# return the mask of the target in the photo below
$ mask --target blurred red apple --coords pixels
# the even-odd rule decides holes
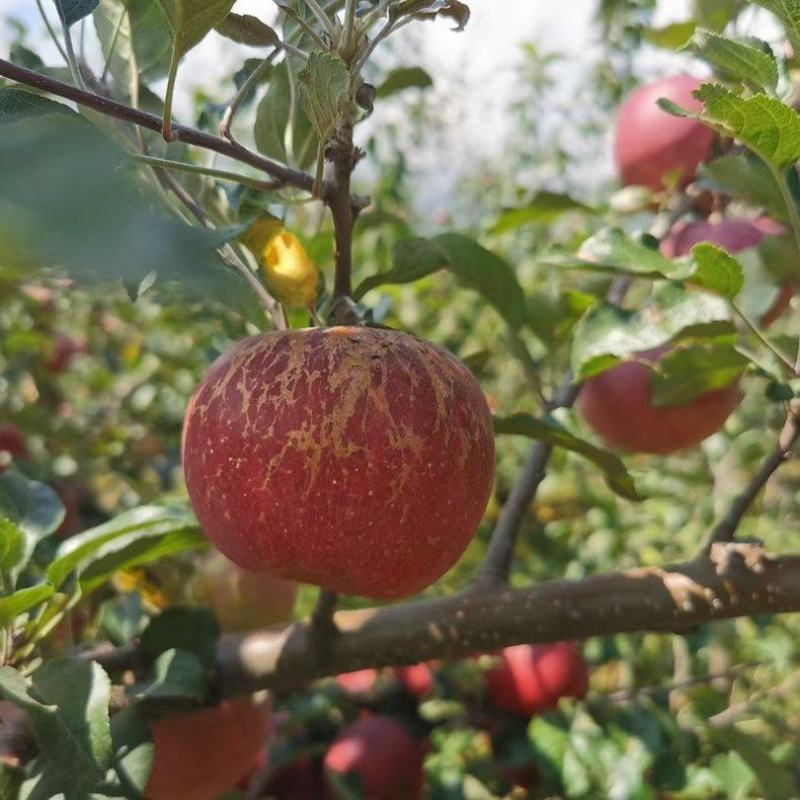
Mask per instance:
[[[245,697],[223,701],[219,705],[165,718],[151,724],[154,741],[154,760],[145,795],[148,800],[215,800],[250,772],[262,755],[270,729],[270,705]]]
[[[513,713],[525,716],[532,716],[541,711],[556,707],[560,697],[584,697],[588,683],[588,668],[577,646],[569,641],[546,645],[519,645],[506,648],[500,654],[501,662],[486,674],[486,684],[490,700],[495,707]]]
[[[336,682],[343,688],[350,693],[355,695],[368,694],[373,688],[379,677],[379,672],[375,669],[368,668],[347,673],[343,673],[336,676]]]
[[[644,185],[656,191],[663,190],[672,175],[676,175],[678,185],[684,185],[692,180],[699,164],[709,157],[715,136],[712,130],[697,120],[674,116],[662,110],[656,103],[661,98],[666,98],[689,110],[698,111],[703,106],[692,94],[702,83],[689,75],[679,75],[638,87],[623,104],[619,110],[616,127],[615,156],[622,182],[627,185]]]
[[[419,800],[422,796],[422,787],[424,779],[423,764],[427,743],[418,741],[399,723],[387,717],[378,715],[366,715],[345,728],[327,752],[324,763],[327,775],[336,777],[356,776],[364,798],[370,800]],[[333,797],[341,797],[330,781]]]
[[[12,459],[26,460],[30,458],[30,454],[25,436],[19,428],[11,424],[0,425],[0,474],[4,471]]]
[[[680,405],[657,406],[652,402],[651,369],[640,361],[655,363],[670,350],[668,345],[637,353],[637,361],[627,361],[585,381],[581,389],[578,402],[580,413],[591,428],[611,446],[620,450],[640,453],[667,454],[694,446],[721,429],[727,419],[739,404],[740,394],[738,380],[725,387],[708,392]]]
[[[420,700],[431,692],[435,684],[434,675],[430,665],[424,663],[414,665],[398,667],[394,668],[395,675],[409,693]]]
[[[52,349],[49,356],[45,362],[45,368],[50,372],[57,375],[66,372],[70,367],[75,357],[78,355],[86,353],[86,344],[68,335],[58,333],[55,337],[52,344]]]

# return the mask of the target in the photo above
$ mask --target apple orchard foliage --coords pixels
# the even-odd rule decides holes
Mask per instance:
[[[385,798],[564,797],[789,798],[799,795],[798,615],[750,616],[657,634],[641,632],[505,648],[485,630],[485,654],[389,666],[377,651],[371,668],[333,679],[324,608],[311,629],[285,625],[312,616],[319,586],[350,593],[337,601],[358,620],[366,598],[447,597],[468,589],[510,529],[520,534],[509,574],[512,587],[692,559],[774,449],[799,382],[794,366],[799,328],[791,296],[800,276],[797,163],[800,156],[800,117],[792,107],[800,18],[788,3],[759,2],[782,26],[768,43],[732,35],[743,3],[696,0],[686,21],[655,29],[651,0],[598,3],[596,25],[604,45],[582,65],[585,100],[563,108],[558,59],[530,46],[521,54],[511,133],[501,159],[466,176],[440,222],[418,217],[407,152],[425,140],[445,160],[430,132],[447,116],[441,77],[392,56],[382,39],[391,32],[412,42],[417,23],[450,24],[479,47],[481,32],[462,2],[282,3],[278,18],[237,15],[227,0],[58,1],[50,12],[66,60],[35,53],[23,27],[0,62],[0,684],[0,798],[43,798],[363,797]],[[219,638],[268,626],[290,646],[311,631],[301,668],[330,678],[274,696],[220,698]],[[734,527],[778,554],[796,551],[798,464],[789,458]],[[170,107],[174,87],[185,79],[181,58],[214,28],[241,57],[241,67],[182,119]],[[620,186],[590,187],[574,167],[568,136],[548,138],[544,118],[580,132],[601,160],[603,131],[613,124]],[[678,50],[668,71],[640,73],[629,54],[653,48]],[[539,485],[530,484],[530,442],[553,448]],[[284,577],[244,573],[207,541],[246,567],[272,568]],[[563,386],[569,375],[582,387],[574,411]],[[395,652],[408,653],[400,604]],[[568,600],[556,639],[571,639]],[[534,630],[537,608],[512,613]],[[534,495],[520,505],[520,479]]]

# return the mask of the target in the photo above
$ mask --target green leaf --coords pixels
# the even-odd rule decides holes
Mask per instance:
[[[720,745],[734,751],[746,764],[755,775],[760,787],[764,800],[781,800],[792,796],[796,790],[796,783],[789,769],[776,763],[770,754],[765,743],[754,736],[749,735],[732,726],[711,730],[713,740]]]
[[[757,91],[764,89],[771,91],[776,89],[779,77],[777,63],[768,45],[757,40],[735,40],[717,34],[705,29],[698,29],[691,40],[686,46],[723,73],[725,77],[739,81],[753,88]]]
[[[677,50],[683,47],[692,36],[698,26],[696,20],[688,20],[670,24],[660,28],[644,28],[643,33],[644,39],[655,46],[673,50]]]
[[[610,489],[623,498],[630,500],[641,500],[632,478],[619,457],[614,454],[597,447],[579,438],[550,418],[538,419],[524,413],[518,413],[505,418],[494,418],[494,429],[496,434],[520,435],[574,452],[582,456],[601,469]]]
[[[697,118],[709,124],[722,134],[738,140],[762,158],[779,169],[787,168],[800,159],[800,114],[789,106],[776,99],[763,94],[742,97],[717,84],[703,84],[694,95],[704,103],[704,109],[701,114],[693,114],[666,100],[660,100],[659,104],[667,111],[677,115]]]
[[[216,31],[225,37],[238,43],[258,47],[262,46],[281,47],[281,40],[275,30],[256,17],[248,14],[243,15],[231,12],[225,19],[216,26]]]
[[[38,781],[30,797],[45,798],[62,796],[88,799],[90,792],[100,787],[111,763],[112,750],[109,715],[111,680],[97,663],[60,658],[45,663],[34,675],[32,685],[8,668],[0,669],[0,693],[27,712],[36,738],[44,757],[37,761]]]
[[[0,518],[15,525],[24,538],[22,542],[18,540],[14,541],[14,533],[9,534],[13,538],[7,541],[14,549],[7,551],[7,558],[14,561],[13,565],[4,561],[3,567],[8,573],[13,582],[29,561],[38,542],[58,529],[64,519],[64,508],[58,496],[49,486],[27,478],[15,469],[7,469],[0,477]],[[6,524],[6,533],[11,532]]]
[[[448,233],[435,236],[431,241],[443,252],[447,259],[447,267],[457,278],[460,284],[481,294],[503,317],[511,328],[517,330],[527,323],[527,308],[523,292],[512,268],[508,263],[467,236],[453,233]]]
[[[741,11],[745,6],[747,0],[693,0],[693,15],[703,27],[719,32],[723,31]]]
[[[800,53],[800,3],[796,0],[753,0],[754,5],[758,5],[774,14],[780,20],[784,27],[787,36],[793,48],[795,53]]]
[[[572,369],[579,380],[595,375],[617,364],[620,358],[636,352],[653,348],[678,338],[731,335],[736,331],[730,320],[731,312],[727,302],[721,298],[707,293],[686,290],[675,284],[669,284],[654,294],[652,303],[637,314],[625,311],[608,303],[600,303],[588,311],[576,326],[573,337]]]
[[[58,549],[55,557],[48,567],[47,577],[57,590],[74,571],[81,573],[97,562],[101,562],[115,552],[111,546],[115,540],[124,538],[126,547],[130,537],[141,537],[145,540],[196,529],[197,523],[189,510],[184,507],[143,506],[121,514],[108,522],[84,532],[65,541]]]
[[[149,726],[140,708],[128,707],[113,716],[111,726],[114,755],[113,760],[113,768],[123,785],[135,798],[143,795],[151,772],[154,754],[154,747]]]
[[[386,78],[377,89],[377,97],[382,99],[411,88],[427,89],[433,85],[433,79],[427,71],[420,67],[401,67],[390,71]]]
[[[63,114],[75,117],[74,113],[68,106],[51,100],[26,90],[14,88],[0,88],[0,127],[34,117],[50,114]]]
[[[156,80],[167,74],[169,68],[172,42],[166,18],[160,5],[152,0],[101,0],[93,15],[94,22],[104,57],[108,62],[109,71],[121,89],[130,97],[136,97],[140,78],[144,81]]]
[[[8,572],[22,560],[25,552],[26,537],[20,527],[12,520],[6,517],[0,516],[0,572]]]
[[[153,678],[146,683],[135,688],[134,695],[138,701],[166,701],[192,705],[203,703],[207,695],[206,675],[203,665],[197,656],[191,652],[174,648],[165,651],[156,658],[153,668],[154,673]]]
[[[294,103],[294,93],[292,89],[288,61],[283,61],[271,71],[268,89],[257,108],[254,130],[254,136],[257,149],[263,154],[282,162],[295,163],[304,168],[313,162],[317,153],[317,145],[311,122],[301,107]],[[291,126],[291,135],[287,137],[287,128]]]
[[[55,0],[56,6],[59,16],[66,26],[70,27],[77,22],[92,13],[98,4],[99,0]]]
[[[161,653],[156,659],[153,666],[153,678],[135,690],[134,693],[138,701],[152,701],[188,704],[201,704],[207,697],[206,673],[203,664],[193,652],[174,648]]]
[[[305,112],[315,129],[319,142],[324,143],[329,139],[348,104],[350,95],[350,80],[347,65],[339,56],[315,50],[310,56],[305,66],[297,76],[300,101]]]
[[[711,391],[727,387],[740,377],[750,363],[749,359],[737,351],[730,342],[720,341],[709,341],[675,348],[661,359],[651,378],[653,405],[658,406],[683,404]]]
[[[37,268],[59,267],[78,280],[126,280],[137,285],[154,269],[162,280],[179,280],[183,291],[196,298],[221,300],[240,310],[258,309],[257,299],[247,283],[221,261],[215,250],[240,234],[240,229],[212,230],[187,225],[158,203],[151,187],[130,177],[135,168],[124,153],[84,121],[74,116],[49,114],[6,127],[0,142],[0,199],[19,215],[17,231]]]
[[[431,240],[419,237],[402,238],[394,244],[392,254],[393,266],[390,270],[367,277],[354,290],[355,299],[360,300],[368,291],[383,285],[413,283],[447,266],[447,255]]]
[[[763,208],[771,217],[784,222],[788,222],[788,213],[780,188],[773,174],[764,162],[750,153],[745,152],[739,154],[722,156],[700,167],[700,174],[703,186],[709,188],[736,196],[755,206]]]
[[[54,594],[54,587],[49,584],[41,584],[17,590],[9,595],[0,597],[0,628],[10,625],[15,618],[35,607]]]
[[[218,624],[211,610],[200,608],[185,608],[176,606],[169,608],[153,619],[142,634],[140,646],[144,657],[154,660],[167,651],[175,649],[186,651],[197,657],[205,669],[210,670],[214,668],[216,657],[216,644],[220,633]]]
[[[236,0],[157,0],[166,15],[168,25],[172,35],[174,51],[179,59],[201,41],[215,27],[225,20]]]
[[[549,224],[563,214],[572,211],[580,211],[592,213],[597,210],[573,198],[567,194],[543,191],[536,194],[531,201],[521,208],[509,209],[503,211],[492,229],[492,234],[502,234],[528,224]]]
[[[750,792],[756,776],[740,755],[734,752],[724,754],[716,754],[711,761],[711,771],[722,789],[727,800],[743,800],[751,796]]]
[[[691,254],[696,266],[689,278],[690,282],[715,294],[731,299],[739,293],[744,285],[744,272],[739,262],[724,250],[709,243],[699,243],[692,248]]]

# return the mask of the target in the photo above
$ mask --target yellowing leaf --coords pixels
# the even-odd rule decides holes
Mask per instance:
[[[278,300],[290,309],[311,308],[315,306],[319,293],[320,275],[319,270],[310,258],[297,236],[284,229],[280,220],[270,216],[261,216],[242,238],[242,243],[257,257],[267,287]]]

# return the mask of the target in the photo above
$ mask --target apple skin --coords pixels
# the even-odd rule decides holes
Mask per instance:
[[[500,653],[501,662],[486,673],[486,685],[490,701],[494,707],[523,716],[532,716],[544,710],[555,708],[562,697],[582,698],[586,693],[588,682],[588,668],[577,646],[571,641],[544,645],[519,645],[506,648]]]
[[[578,401],[580,413],[589,426],[613,448],[623,451],[653,454],[668,454],[695,446],[719,430],[740,402],[739,382],[735,381],[728,386],[706,393],[680,405],[657,406],[652,403],[651,370],[642,363],[627,361],[585,381],[581,389]],[[637,358],[656,363],[669,349],[668,345],[637,353]]]
[[[151,723],[154,743],[154,760],[145,795],[148,800],[213,800],[233,787],[258,764],[263,756],[266,739],[271,730],[270,709],[268,703],[259,703],[248,697],[222,701],[219,705],[165,718]]]
[[[6,453],[15,459],[26,460],[30,458],[30,452],[28,448],[26,438],[22,431],[14,425],[9,424],[5,425],[0,425],[0,453]],[[7,465],[0,459],[0,474],[5,471]]]
[[[225,555],[246,569],[270,571],[280,576],[347,594],[386,600],[416,594],[442,576],[461,556],[480,523],[493,487],[494,445],[491,416],[480,387],[466,367],[448,352],[418,337],[389,330],[356,326],[267,333],[240,342],[212,366],[188,407],[184,428],[182,461],[191,502],[207,535]]]
[[[217,551],[212,550],[199,558],[196,564],[196,571],[190,581],[187,594],[191,604],[210,608],[219,622],[221,630],[226,633],[245,632],[268,627],[291,620],[297,596],[297,584],[266,572],[252,572],[241,568]]]
[[[358,776],[363,792],[363,796],[369,800],[420,800],[424,781],[423,760],[428,747],[427,743],[416,740],[400,723],[382,715],[366,715],[345,728],[327,752],[323,763],[327,773],[342,776],[353,774]],[[330,786],[332,797],[340,797],[331,781]]]
[[[617,118],[614,154],[623,185],[644,185],[655,191],[665,190],[665,180],[671,173],[680,171],[679,185],[685,185],[691,181],[699,164],[709,157],[715,137],[713,131],[697,120],[672,116],[660,108],[656,102],[661,98],[668,98],[682,107],[695,111],[700,110],[703,105],[692,94],[703,82],[689,75],[678,75],[638,87],[621,106]]]
[[[312,759],[309,755],[304,754],[294,762],[280,769],[266,787],[264,796],[273,800],[331,800],[332,796],[326,784],[321,761]]]

